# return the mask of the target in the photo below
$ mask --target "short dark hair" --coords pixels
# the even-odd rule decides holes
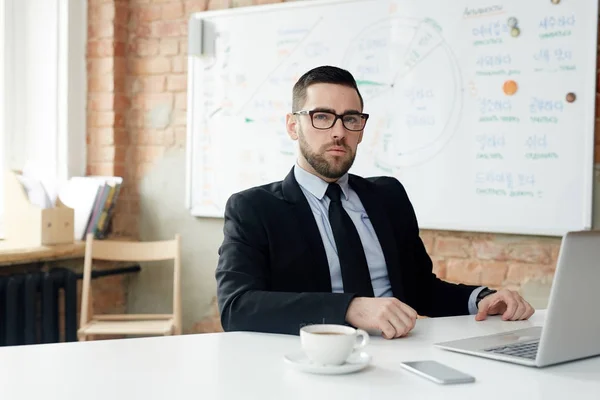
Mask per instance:
[[[350,71],[333,66],[326,65],[314,68],[308,71],[301,76],[293,87],[292,112],[299,111],[306,100],[306,90],[311,84],[324,83],[337,84],[349,87],[355,89],[359,97],[361,105],[361,108],[364,108],[364,103],[356,82]]]

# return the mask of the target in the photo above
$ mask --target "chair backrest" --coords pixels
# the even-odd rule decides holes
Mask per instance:
[[[82,297],[80,317],[80,326],[86,324],[93,316],[90,299],[91,295],[91,276],[93,260],[132,262],[143,262],[173,260],[173,316],[177,327],[181,329],[181,298],[180,294],[181,280],[181,252],[180,235],[176,234],[174,239],[169,240],[145,242],[110,240],[96,240],[91,232],[86,237],[86,242],[82,288]]]

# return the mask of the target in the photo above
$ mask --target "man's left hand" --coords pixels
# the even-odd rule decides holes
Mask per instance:
[[[530,318],[535,312],[534,308],[516,292],[505,289],[503,289],[482,299],[479,303],[478,308],[478,312],[475,318],[478,321],[485,320],[488,315],[497,315],[502,314],[502,319],[507,321],[526,320]]]

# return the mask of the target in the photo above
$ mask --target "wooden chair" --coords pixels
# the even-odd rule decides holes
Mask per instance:
[[[173,240],[146,242],[127,242],[112,240],[95,240],[92,234],[88,234],[86,238],[80,319],[80,326],[78,330],[78,337],[80,341],[85,341],[89,335],[180,335],[182,330],[181,316],[180,271],[181,267],[180,262],[180,235],[176,234]],[[173,287],[173,314],[126,314],[94,315],[92,304],[91,277],[93,260],[99,260],[133,262],[143,262],[169,260],[173,260],[173,270],[174,274]]]

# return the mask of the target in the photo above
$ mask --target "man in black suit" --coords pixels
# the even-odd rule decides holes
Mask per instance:
[[[224,240],[219,250],[220,257],[216,271],[218,301],[223,329],[227,331],[239,330],[294,334],[304,325],[318,323],[345,324],[370,331],[379,330],[386,339],[404,336],[414,327],[417,315],[434,317],[473,314],[477,320],[485,319],[486,315],[502,314],[505,320],[528,319],[535,311],[517,292],[444,282],[432,272],[432,263],[420,238],[415,213],[402,184],[393,177],[361,178],[348,172],[353,163],[368,117],[363,111],[363,100],[351,73],[337,67],[323,66],[306,72],[293,87],[293,111],[286,116],[287,131],[292,140],[298,140],[300,152],[297,162],[284,180],[246,190],[231,196],[226,205],[224,225]]]

